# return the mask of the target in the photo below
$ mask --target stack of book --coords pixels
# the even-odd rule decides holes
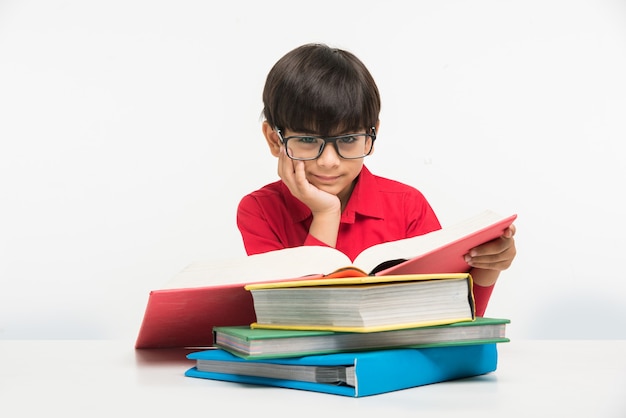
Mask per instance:
[[[187,357],[196,363],[185,375],[192,377],[286,387],[360,397],[432,383],[484,374],[495,370],[497,363],[496,343],[507,342],[504,329],[509,320],[475,317],[472,281],[464,256],[471,248],[498,237],[516,218],[516,214],[505,217],[486,211],[459,224],[421,236],[373,246],[361,253],[352,265],[343,254],[330,247],[295,247],[222,262],[192,263],[163,288],[151,291],[135,348],[199,348]]]
[[[506,319],[475,317],[471,277],[468,273],[420,275],[361,276],[261,283],[248,285],[245,289],[252,293],[257,321],[247,326],[223,326],[214,328],[215,348],[193,353],[187,356],[197,364],[185,373],[191,377],[301,389],[357,397],[365,396],[492,372],[497,366],[496,343],[510,341],[505,336]]]

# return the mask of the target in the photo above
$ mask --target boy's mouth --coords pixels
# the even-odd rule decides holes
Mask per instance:
[[[341,177],[339,176],[328,176],[318,175],[314,175],[315,178],[320,182],[326,184],[334,183]]]

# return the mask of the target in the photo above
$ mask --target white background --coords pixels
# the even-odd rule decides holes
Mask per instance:
[[[364,61],[376,79],[384,102],[376,153],[366,161],[372,172],[414,185],[427,196],[445,226],[488,208],[504,214],[518,213],[517,258],[513,267],[502,274],[486,314],[511,319],[510,338],[626,338],[624,190],[623,146],[626,135],[626,2],[614,0],[460,1],[232,1],[228,2],[123,0],[89,1],[0,0],[0,338],[136,338],[149,291],[162,285],[193,260],[244,256],[235,220],[236,206],[243,195],[277,178],[275,164],[261,136],[261,94],[266,74],[280,56],[303,43],[322,42],[352,51]]]

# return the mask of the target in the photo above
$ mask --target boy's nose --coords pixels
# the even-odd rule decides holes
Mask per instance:
[[[327,143],[324,147],[321,155],[317,159],[319,164],[325,166],[334,165],[338,165],[341,159],[332,143]]]

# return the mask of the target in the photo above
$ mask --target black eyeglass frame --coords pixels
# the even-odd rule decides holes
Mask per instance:
[[[375,127],[371,127],[369,133],[348,134],[331,137],[325,137],[313,135],[295,135],[287,137],[283,137],[281,129],[277,127],[275,130],[278,135],[281,142],[285,147],[288,140],[295,138],[313,138],[322,140],[323,142],[318,152],[317,156],[309,158],[299,158],[291,156],[288,152],[286,154],[290,159],[300,161],[308,161],[318,159],[322,154],[328,142],[332,143],[338,155],[344,159],[358,159],[363,158],[371,154],[376,138],[376,132]],[[367,136],[371,138],[372,142],[369,151],[364,155],[357,157],[344,157],[341,153],[337,144],[337,141],[343,139],[358,136]]]

